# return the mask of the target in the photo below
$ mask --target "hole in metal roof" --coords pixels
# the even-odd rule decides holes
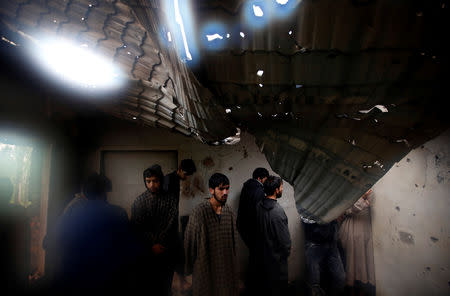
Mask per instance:
[[[263,17],[264,15],[264,13],[261,7],[257,5],[255,5],[251,6],[253,7],[253,12],[255,16],[259,17]]]
[[[370,112],[374,109],[376,108],[383,112],[383,113],[388,112],[388,110],[385,106],[381,105],[375,105],[375,106],[367,110],[359,110],[359,113],[361,113],[365,114]]]
[[[16,46],[19,45],[14,42],[10,40],[3,36],[2,37],[1,39],[3,40],[3,41],[8,43],[14,46]]]
[[[208,41],[212,41],[218,39],[223,39],[223,36],[219,35],[221,34],[216,33],[212,35],[206,35]]]
[[[408,147],[410,146],[408,141],[405,139],[400,139],[396,140],[396,143],[403,143],[401,142],[405,143]]]

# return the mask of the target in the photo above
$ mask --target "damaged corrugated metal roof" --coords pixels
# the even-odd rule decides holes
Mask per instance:
[[[39,31],[76,39],[107,55],[127,71],[130,81],[126,94],[119,103],[108,108],[110,114],[130,120],[135,117],[140,123],[170,128],[212,144],[235,134],[235,126],[252,131],[273,169],[294,186],[298,211],[304,217],[326,222],[337,217],[388,171],[393,164],[414,148],[448,128],[448,120],[439,105],[448,95],[443,83],[448,67],[448,48],[443,44],[444,28],[448,28],[449,16],[445,1],[438,3],[423,1],[354,0],[350,1],[313,0],[295,1],[291,13],[256,29],[249,24],[246,17],[249,1],[192,1],[199,53],[191,71],[176,53],[174,45],[166,47],[161,37],[167,30],[160,1],[131,0],[127,1],[16,1],[0,4],[1,20],[13,30],[32,35]],[[212,23],[220,23],[220,38],[208,42],[204,28]],[[264,9],[264,1],[254,1]]]
[[[231,124],[217,129],[212,119],[216,117],[223,121],[227,121],[212,100],[212,94],[198,83],[194,76],[178,58],[173,49],[161,45],[156,30],[159,25],[159,18],[151,19],[147,28],[139,22],[131,7],[120,1],[76,1],[3,1],[0,5],[1,19],[12,31],[18,31],[31,38],[60,36],[91,48],[118,64],[128,74],[127,94],[121,98],[119,104],[112,104],[104,109],[114,115],[129,120],[136,120],[142,124],[172,129],[207,142],[223,139],[234,132]]]

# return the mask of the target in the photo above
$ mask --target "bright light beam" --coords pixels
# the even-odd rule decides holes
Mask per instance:
[[[38,48],[32,49],[38,51],[38,60],[44,67],[48,69],[50,73],[67,82],[80,85],[86,88],[108,89],[120,86],[119,79],[119,69],[106,59],[94,53],[85,46],[78,46],[67,41],[63,40],[44,40],[38,42]]]
[[[285,5],[289,0],[276,0],[277,3],[281,5]]]
[[[178,0],[174,0],[175,12],[175,19],[178,24],[180,27],[182,35],[183,41],[184,46],[187,60],[192,60],[192,56],[189,50],[189,46],[188,45],[184,28],[183,20],[180,12]]]

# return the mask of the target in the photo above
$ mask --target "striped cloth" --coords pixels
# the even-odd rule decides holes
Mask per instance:
[[[178,208],[175,200],[173,197],[162,192],[157,194],[154,194],[147,190],[135,199],[131,209],[131,221],[138,233],[143,236],[145,244],[150,247],[156,244],[160,244],[169,249],[172,249],[176,247],[177,237],[177,230]]]
[[[220,217],[213,210],[209,200],[207,200],[196,207],[189,219],[184,241],[186,260],[186,270],[187,274],[193,273],[193,296],[233,296],[238,295],[239,289],[237,260],[236,259],[236,233],[234,220],[234,216],[230,207],[226,204],[223,208]]]

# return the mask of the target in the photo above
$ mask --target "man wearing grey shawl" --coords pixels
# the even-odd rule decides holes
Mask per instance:
[[[236,240],[237,234],[234,222],[234,216],[230,207],[225,204],[228,197],[229,187],[229,180],[225,175],[217,173],[212,175],[209,181],[209,190],[211,194],[210,198],[196,207],[189,219],[185,235],[186,270],[187,274],[193,273],[193,296],[237,296],[239,292],[238,284],[236,252]]]

